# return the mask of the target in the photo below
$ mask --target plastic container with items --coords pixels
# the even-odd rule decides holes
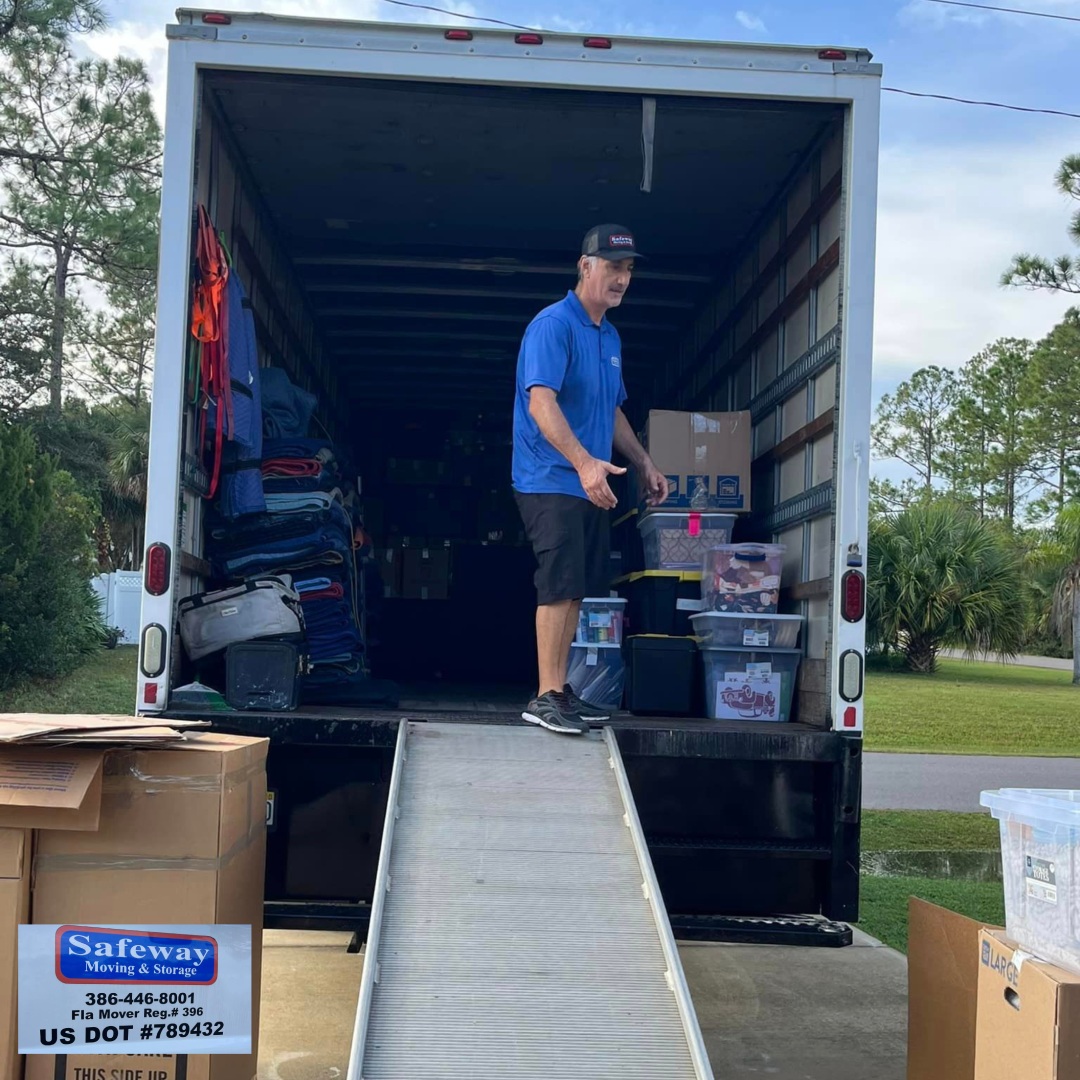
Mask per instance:
[[[693,638],[642,635],[628,637],[626,652],[626,707],[632,713],[640,715],[693,716],[699,681],[695,676],[699,662],[699,652]]]
[[[701,572],[644,571],[630,575],[616,582],[615,588],[629,603],[626,615],[626,624],[632,634],[689,637],[693,632],[689,617],[701,610]]]
[[[1080,790],[1003,789],[983,792],[980,800],[1000,823],[1007,935],[1036,957],[1080,973]]]
[[[703,647],[706,711],[711,719],[748,720],[785,722],[790,720],[797,672],[802,653],[796,649],[747,650],[710,647]]]
[[[706,555],[711,548],[728,543],[735,520],[733,515],[720,513],[687,511],[665,512],[654,511],[638,518],[637,526],[643,542],[646,569],[676,571],[683,570],[700,572]]]
[[[706,553],[702,578],[702,598],[705,610],[757,614],[774,614],[777,609],[785,545],[775,544],[715,545]]]
[[[622,704],[625,681],[625,667],[620,645],[614,644],[589,645],[576,643],[572,645],[568,671],[568,680],[575,693],[588,703],[605,708],[618,709]]]
[[[627,600],[620,598],[585,598],[582,602],[579,618],[576,642],[583,644],[621,644],[623,639],[623,627]]]
[[[798,637],[803,620],[803,616],[770,614],[749,615],[740,612],[708,611],[690,616],[694,634],[704,647],[743,648],[795,648],[798,643]]]

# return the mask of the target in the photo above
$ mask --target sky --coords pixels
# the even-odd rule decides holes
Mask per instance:
[[[1056,190],[1052,177],[1065,154],[1080,153],[1080,119],[1036,115],[907,97],[886,91],[882,108],[874,369],[875,399],[927,363],[956,368],[999,336],[1041,338],[1070,306],[1068,296],[1001,288],[999,278],[1015,253],[1026,251],[1052,256],[1074,251],[1066,231],[1074,205]],[[1080,113],[1074,70],[1080,47],[1080,23],[982,11],[922,0],[750,0],[703,4],[698,0],[623,0],[618,6],[585,0],[430,0],[433,5],[552,30],[794,44],[843,45],[869,48],[884,67],[883,86]],[[164,89],[165,24],[173,21],[174,6],[154,0],[104,0],[111,26],[87,43],[100,56],[135,55],[147,62],[159,94]],[[465,23],[377,0],[224,0],[219,10],[255,10],[307,16]],[[985,0],[1039,11],[1080,17],[1080,0]]]

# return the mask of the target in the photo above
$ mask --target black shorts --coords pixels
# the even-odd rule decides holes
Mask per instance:
[[[610,587],[610,551],[609,512],[594,505],[586,499],[560,494],[523,494],[515,491],[516,500],[538,564],[535,579],[538,604],[545,605],[608,594]]]

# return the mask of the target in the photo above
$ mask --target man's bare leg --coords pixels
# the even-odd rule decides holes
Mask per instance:
[[[566,683],[569,650],[580,607],[580,601],[564,601],[537,607],[536,628],[539,674],[539,696],[552,691],[562,693]]]

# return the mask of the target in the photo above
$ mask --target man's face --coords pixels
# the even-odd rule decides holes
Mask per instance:
[[[619,306],[629,286],[634,266],[633,259],[611,260],[598,258],[591,262],[585,261],[583,267],[583,291],[585,299],[604,310],[612,309]]]

